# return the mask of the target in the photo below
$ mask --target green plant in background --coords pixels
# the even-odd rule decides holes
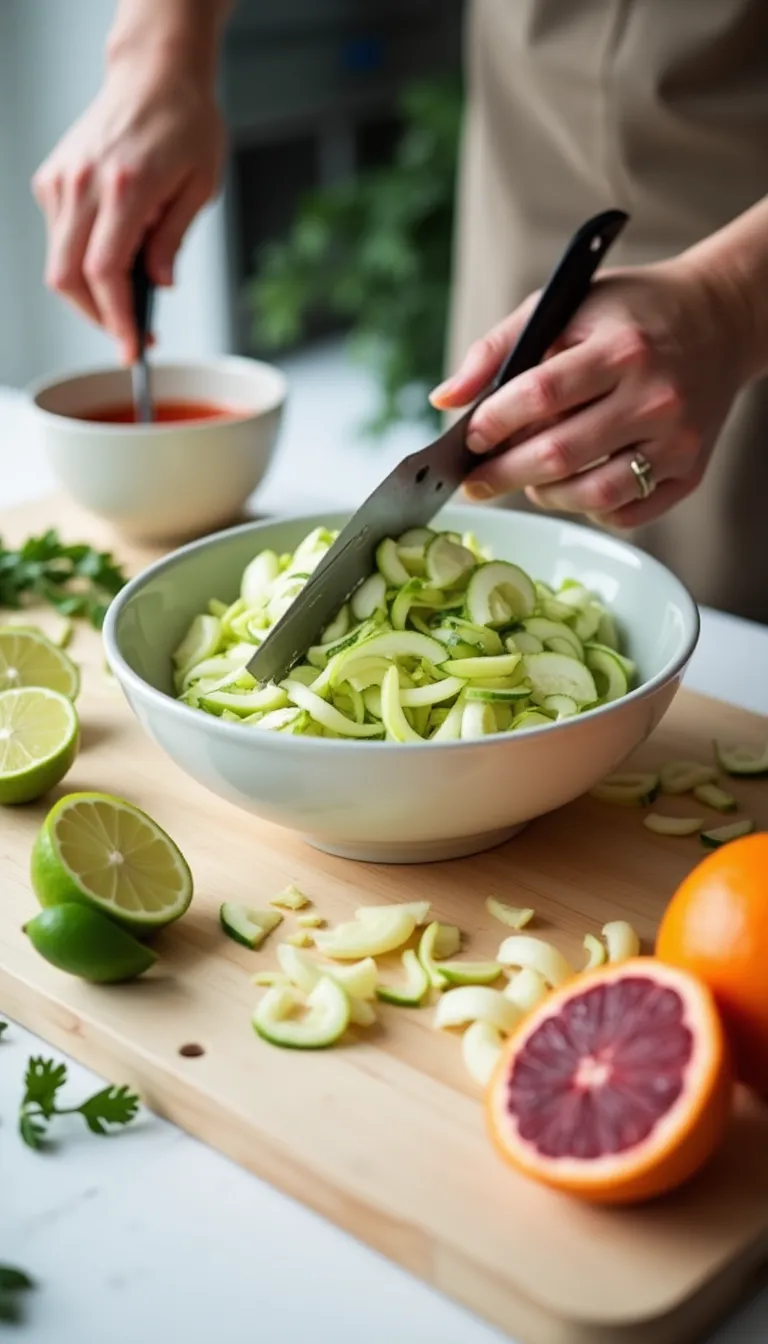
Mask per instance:
[[[312,193],[301,206],[288,238],[264,248],[253,287],[254,331],[259,342],[278,350],[303,337],[309,316],[323,310],[349,322],[352,350],[375,370],[380,390],[380,406],[365,431],[377,436],[401,419],[439,416],[428,404],[425,393],[442,378],[450,286],[456,169],[462,105],[460,88],[453,83],[413,85],[402,99],[404,126],[391,164]]]

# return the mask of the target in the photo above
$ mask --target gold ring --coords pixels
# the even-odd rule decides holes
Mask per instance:
[[[638,452],[631,459],[629,465],[637,483],[639,496],[643,500],[647,499],[655,490],[656,486],[651,465],[643,455]]]

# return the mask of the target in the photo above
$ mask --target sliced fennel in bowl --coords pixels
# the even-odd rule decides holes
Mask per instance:
[[[473,535],[420,528],[382,542],[377,549],[376,570],[362,582],[304,658],[279,685],[257,683],[245,669],[253,651],[292,603],[337,536],[336,532],[316,527],[290,555],[263,550],[245,567],[237,600],[228,605],[213,596],[206,611],[195,616],[174,655],[174,681],[177,698],[195,709],[257,731],[374,742],[463,741],[547,726],[623,696],[634,686],[635,667],[622,651],[616,620],[600,598],[575,580],[565,580],[557,591],[527,575],[516,563],[491,557]]]

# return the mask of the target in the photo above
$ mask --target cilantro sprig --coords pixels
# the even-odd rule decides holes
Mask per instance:
[[[41,535],[29,538],[16,550],[6,548],[0,538],[0,607],[19,609],[29,600],[43,600],[66,617],[85,617],[97,629],[101,628],[109,603],[125,584],[127,578],[110,553],[99,551],[85,543],[64,544],[54,528]]]
[[[21,1316],[21,1306],[19,1295],[34,1287],[34,1282],[26,1272],[14,1267],[0,1263],[0,1322],[17,1323]]]
[[[56,1103],[58,1094],[67,1081],[67,1066],[38,1056],[30,1058],[25,1077],[25,1089],[19,1113],[19,1132],[24,1142],[31,1148],[40,1150],[47,1135],[49,1125],[54,1118],[69,1114],[81,1114],[90,1132],[100,1135],[108,1134],[110,1126],[125,1126],[136,1117],[140,1099],[125,1086],[118,1087],[108,1086],[85,1100],[79,1106],[59,1107]]]

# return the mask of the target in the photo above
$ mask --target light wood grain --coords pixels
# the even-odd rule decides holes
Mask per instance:
[[[255,954],[225,939],[217,924],[223,898],[262,905],[289,881],[296,882],[331,920],[346,918],[361,903],[430,898],[438,917],[461,925],[472,955],[493,955],[505,930],[484,911],[487,894],[537,908],[539,929],[579,965],[582,937],[612,918],[629,918],[650,946],[659,915],[679,880],[702,855],[698,840],[654,837],[641,826],[641,813],[584,800],[536,822],[510,844],[475,858],[418,868],[354,864],[315,852],[288,833],[243,815],[190,781],[144,735],[104,672],[99,638],[79,629],[71,653],[83,666],[83,750],[60,792],[94,787],[129,797],[156,817],[179,842],[196,876],[196,897],[188,917],[158,938],[159,966],[134,985],[100,988],[69,979],[37,958],[20,929],[35,907],[26,872],[33,835],[52,800],[0,815],[0,1007],[109,1078],[134,1084],[150,1106],[528,1344],[680,1344],[695,1339],[742,1289],[768,1250],[768,1121],[743,1098],[725,1149],[703,1177],[675,1197],[646,1209],[611,1212],[589,1209],[521,1181],[499,1161],[487,1140],[478,1090],[464,1072],[457,1036],[433,1031],[431,1011],[380,1006],[378,1025],[333,1051],[301,1054],[273,1049],[254,1037],[249,1020],[256,997],[250,974],[275,963],[269,945]],[[708,757],[713,733],[735,741],[766,740],[768,722],[730,707],[682,692],[661,728],[635,759],[651,765],[671,756]],[[17,538],[54,522],[67,536],[115,544],[110,534],[60,500],[0,516],[0,535]],[[768,785],[749,781],[736,787],[744,812],[768,826]],[[182,1058],[178,1048],[194,1040],[205,1047],[202,1058]],[[133,570],[152,555],[117,548]],[[690,801],[676,799],[670,810],[690,808]]]

